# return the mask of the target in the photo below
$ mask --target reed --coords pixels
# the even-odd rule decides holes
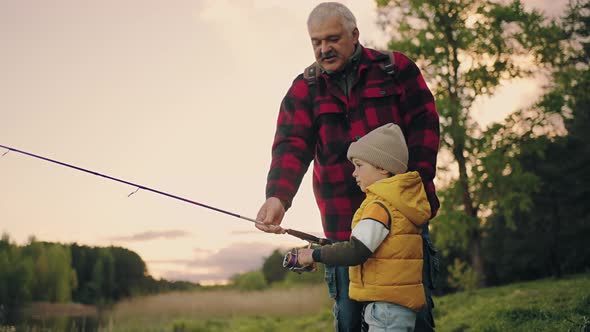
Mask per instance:
[[[220,290],[185,292],[175,292],[157,295],[135,298],[118,303],[110,313],[110,318],[116,322],[133,321],[169,321],[173,319],[198,319],[243,316],[285,316],[293,315],[298,316],[318,313],[329,305],[330,301],[325,285],[313,285],[313,286],[288,289],[270,289],[262,291],[244,292],[236,290]]]

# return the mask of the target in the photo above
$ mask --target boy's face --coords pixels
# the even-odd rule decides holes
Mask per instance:
[[[357,184],[363,192],[366,192],[366,188],[372,184],[380,180],[390,177],[390,173],[383,169],[376,167],[369,163],[363,160],[357,158],[353,158],[352,162],[355,168],[352,175],[356,180]]]

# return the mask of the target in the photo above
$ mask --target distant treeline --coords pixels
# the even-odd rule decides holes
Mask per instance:
[[[174,290],[183,290],[195,288],[200,285],[187,282],[173,282],[161,279],[157,280],[147,274],[145,263],[138,254],[127,249],[113,246],[107,247],[99,247],[81,246],[77,244],[60,244],[36,241],[33,237],[27,245],[21,246],[11,243],[8,235],[4,234],[0,242],[0,317],[3,311],[20,307],[31,301],[67,302],[71,301],[88,304],[108,304],[130,296]]]

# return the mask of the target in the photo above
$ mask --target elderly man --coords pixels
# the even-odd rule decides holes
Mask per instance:
[[[408,145],[409,155],[408,170],[419,172],[426,190],[432,216],[436,215],[439,205],[433,182],[439,143],[439,119],[433,97],[415,63],[400,52],[386,53],[363,47],[359,42],[359,30],[354,16],[348,8],[338,3],[329,2],[319,4],[309,15],[307,25],[316,61],[294,80],[281,104],[272,151],[272,159],[266,187],[266,198],[256,218],[265,225],[256,224],[261,231],[276,233],[284,232],[280,225],[286,211],[290,206],[309,165],[313,159],[313,189],[320,212],[325,237],[337,241],[345,241],[350,239],[352,216],[365,197],[352,176],[353,166],[347,159],[347,151],[350,144],[374,129],[390,122],[397,124],[402,130]],[[330,294],[335,299],[334,310],[336,331],[360,331],[363,304],[352,300],[348,296],[349,277],[347,267],[326,266],[326,280]],[[433,304],[430,294],[429,250],[428,225],[423,230],[425,262],[423,272],[429,306],[417,315],[416,330],[432,331],[434,322],[430,310]]]

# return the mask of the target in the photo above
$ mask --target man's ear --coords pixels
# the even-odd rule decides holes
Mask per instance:
[[[353,39],[355,43],[355,45],[357,44],[359,39],[360,33],[357,27],[355,27],[352,32]]]

